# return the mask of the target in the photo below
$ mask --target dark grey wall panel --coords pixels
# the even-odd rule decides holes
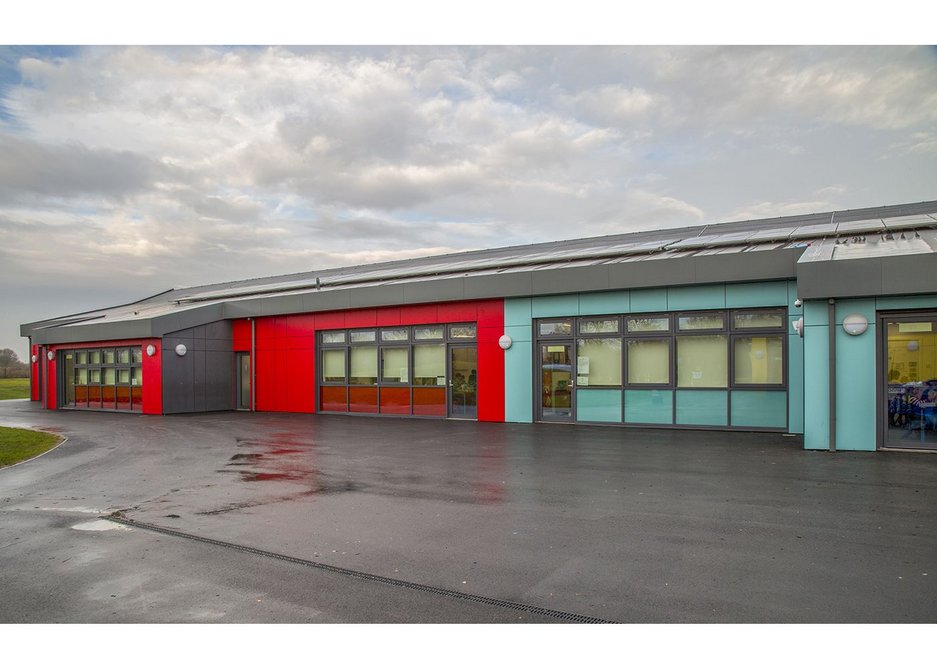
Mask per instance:
[[[230,321],[219,321],[170,333],[163,337],[162,365],[163,371],[163,409],[165,413],[179,413],[234,409],[234,377],[233,328]],[[180,358],[175,352],[175,347],[180,343],[185,344],[189,352]]]
[[[404,284],[404,304],[412,304],[439,301],[453,301],[465,299],[464,286],[464,278],[451,278],[413,282]]]
[[[402,304],[405,297],[403,285],[399,284],[378,286],[364,288],[348,291],[349,303],[350,308],[382,306],[390,306]]]
[[[126,339],[148,338],[152,336],[151,321],[147,320],[135,320],[122,322],[89,324],[78,327],[63,327],[35,330],[21,335],[32,337],[33,343],[48,344],[79,342],[87,342]]]
[[[778,279],[793,279],[796,275],[796,263],[804,249],[789,249],[780,251],[760,251],[713,255],[696,257],[696,268],[695,281],[700,283],[746,281],[760,281]]]
[[[476,299],[500,297],[516,297],[531,296],[533,287],[533,272],[528,271],[522,272],[513,271],[496,274],[468,277],[464,279],[464,295],[466,299]]]
[[[597,290],[608,290],[609,274],[606,264],[597,266],[577,267],[537,272],[533,272],[533,294],[558,294],[574,292]]]
[[[870,258],[808,262],[797,264],[798,295],[806,299],[848,297],[866,297],[911,294],[928,294],[937,293],[937,258],[931,253],[923,253],[898,257]]]

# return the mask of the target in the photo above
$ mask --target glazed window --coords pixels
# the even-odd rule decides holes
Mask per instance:
[[[734,384],[771,385],[782,385],[784,380],[783,367],[783,341],[781,336],[748,336],[734,338]]]
[[[632,384],[655,384],[670,385],[670,370],[671,362],[670,357],[671,339],[647,338],[645,339],[632,339],[628,341],[627,354],[627,383]]]
[[[727,337],[723,335],[713,335],[709,336],[676,336],[676,367],[678,388],[726,388],[728,384],[727,361]]]
[[[622,342],[619,337],[610,338],[596,338],[582,339],[578,341],[576,365],[577,382],[579,387],[604,386],[621,386],[621,380],[622,358],[621,359]]]
[[[667,316],[638,316],[627,318],[627,330],[629,333],[652,332],[665,332],[670,330],[670,318]]]

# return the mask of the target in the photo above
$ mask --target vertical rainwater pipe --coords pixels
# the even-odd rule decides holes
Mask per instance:
[[[250,365],[250,411],[255,412],[256,396],[256,323],[255,318],[249,318],[251,325]]]

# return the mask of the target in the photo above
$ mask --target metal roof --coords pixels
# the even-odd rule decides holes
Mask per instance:
[[[666,267],[668,261],[800,249],[825,240],[824,245],[843,239],[881,236],[881,253],[903,254],[909,251],[888,239],[907,230],[937,230],[937,200],[918,203],[657,230],[533,244],[339,268],[169,290],[134,303],[22,325],[23,336],[54,328],[84,328],[91,324],[145,321],[173,314],[181,314],[210,305],[229,304],[265,299],[404,285],[427,284],[446,279],[507,276],[525,273],[622,266],[637,262]],[[848,258],[851,251],[840,251],[840,258]],[[811,252],[810,257],[822,259]]]

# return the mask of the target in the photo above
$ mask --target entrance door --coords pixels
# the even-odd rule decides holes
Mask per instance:
[[[237,398],[237,410],[251,410],[251,381],[250,354],[245,352],[239,352],[236,356],[236,376]]]
[[[561,422],[573,422],[575,418],[575,401],[574,384],[575,372],[572,341],[553,341],[540,344],[540,419],[544,421]]]
[[[449,349],[449,416],[453,418],[472,419],[477,419],[477,350],[475,346],[452,345]]]
[[[886,315],[880,320],[884,346],[883,354],[884,366],[883,411],[884,435],[882,442],[885,447],[928,449],[937,449],[937,313]]]

